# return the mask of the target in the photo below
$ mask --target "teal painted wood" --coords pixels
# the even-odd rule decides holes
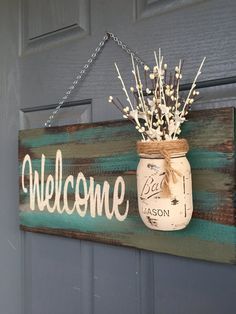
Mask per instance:
[[[235,144],[234,109],[227,108],[215,110],[196,111],[191,114],[183,129],[182,136],[188,139],[190,146],[188,157],[192,168],[193,182],[194,213],[191,223],[185,230],[173,232],[164,232],[148,230],[142,222],[138,213],[136,191],[136,177],[135,173],[139,158],[136,153],[136,142],[140,137],[128,121],[121,121],[59,127],[44,129],[22,130],[19,134],[19,151],[20,219],[22,228],[29,231],[46,233],[133,247],[182,256],[220,262],[235,263],[236,259],[236,249],[235,206],[234,202],[235,188]],[[29,201],[29,195],[23,191],[21,183],[22,161],[26,154],[31,155],[33,171],[40,170],[42,153],[46,156],[45,173],[45,181],[49,173],[53,174],[55,170],[55,157],[57,149],[61,149],[63,157],[63,170],[62,187],[64,187],[65,179],[70,175],[76,176],[81,171],[85,176],[89,187],[89,176],[94,177],[95,183],[102,184],[106,179],[110,184],[110,192],[112,196],[114,183],[117,177],[121,175],[124,179],[126,186],[126,197],[130,202],[130,208],[127,218],[121,222],[114,218],[109,220],[104,216],[91,217],[89,207],[84,218],[75,213],[71,215],[45,212],[36,207],[35,211],[30,210]],[[74,187],[69,186],[69,205],[72,206],[74,201]],[[84,191],[80,188],[80,192],[82,196]]]

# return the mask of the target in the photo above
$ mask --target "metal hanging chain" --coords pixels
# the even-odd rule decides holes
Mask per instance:
[[[87,62],[79,73],[75,78],[71,85],[67,90],[55,109],[49,117],[45,124],[43,125],[46,127],[51,127],[53,120],[55,116],[61,108],[72,92],[73,90],[87,73],[90,68],[92,64],[97,58],[100,53],[101,53],[103,46],[107,43],[109,39],[111,39],[122,49],[130,55],[132,54],[135,61],[143,66],[145,65],[145,64],[141,58],[135,53],[125,44],[116,36],[112,33],[111,32],[107,32],[94,51],[91,55]]]

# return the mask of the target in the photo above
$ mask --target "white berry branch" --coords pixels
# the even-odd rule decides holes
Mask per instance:
[[[159,53],[154,52],[155,64],[151,70],[146,64],[143,68],[144,72],[144,76],[142,76],[139,68],[135,61],[131,53],[132,73],[134,78],[135,86],[130,86],[130,91],[134,97],[130,97],[116,62],[115,67],[126,98],[126,105],[123,104],[121,100],[117,98],[109,97],[109,102],[116,106],[124,118],[130,120],[141,135],[143,141],[153,141],[176,140],[181,132],[181,125],[186,120],[186,116],[199,93],[196,89],[196,82],[200,74],[206,58],[202,61],[186,98],[180,91],[180,81],[182,78],[182,72],[183,62],[180,60],[173,73],[167,71],[168,65],[164,63],[164,59],[159,48]]]

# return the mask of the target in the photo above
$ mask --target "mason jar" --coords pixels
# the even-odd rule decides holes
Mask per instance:
[[[137,170],[137,189],[139,213],[145,225],[150,229],[166,231],[180,230],[185,228],[189,223],[191,219],[193,210],[192,195],[192,191],[191,168],[186,156],[188,149],[188,142],[184,139],[177,140],[157,142],[137,142],[137,148],[140,158]]]

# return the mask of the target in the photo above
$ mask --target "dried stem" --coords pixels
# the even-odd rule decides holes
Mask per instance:
[[[205,61],[206,57],[204,57],[201,63],[197,73],[192,84],[191,88],[189,92],[186,100],[183,107],[181,114],[182,117],[184,114],[185,109],[191,95],[193,91],[196,86],[196,83],[197,79],[201,73],[201,70]]]
[[[176,99],[175,106],[175,110],[178,110],[179,94],[180,79],[180,76],[177,82],[176,91]],[[179,72],[181,75],[181,59],[179,62]]]
[[[118,78],[120,79],[122,86],[122,88],[126,95],[128,103],[129,103],[131,108],[132,108],[133,111],[134,109],[132,104],[128,93],[122,78],[118,67],[116,63],[115,62],[115,66],[118,74]]]

